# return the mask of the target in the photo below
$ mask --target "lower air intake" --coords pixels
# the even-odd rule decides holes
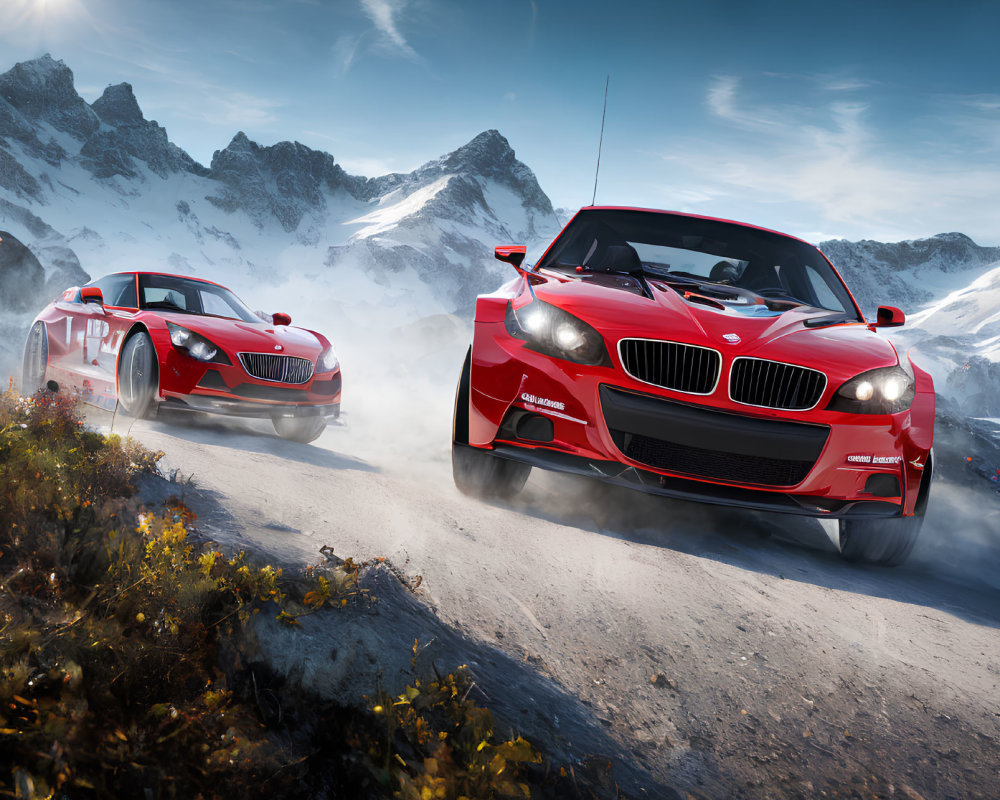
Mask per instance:
[[[688,476],[724,482],[763,486],[790,487],[802,482],[816,463],[829,436],[830,427],[784,420],[762,419],[636,393],[602,385],[599,391],[604,420],[616,446],[628,459],[653,468]]]
[[[793,486],[805,479],[813,465],[814,461],[798,461],[770,458],[765,456],[737,454],[677,445],[671,442],[644,436],[627,434],[622,438],[623,452],[628,458],[651,467],[689,475],[736,483],[776,486]]]

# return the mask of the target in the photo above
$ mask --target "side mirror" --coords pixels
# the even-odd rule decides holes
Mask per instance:
[[[905,319],[904,313],[898,308],[887,306],[879,306],[877,311],[875,327],[896,327],[904,325]]]
[[[286,326],[291,324],[291,316],[286,313],[277,312],[272,315],[272,323],[277,326],[277,325]]]
[[[81,301],[85,304],[93,303],[103,307],[104,303],[103,294],[100,288],[93,286],[83,287],[80,291]]]
[[[504,246],[495,248],[495,258],[499,260],[510,264],[520,271],[520,267],[526,256],[526,246]]]

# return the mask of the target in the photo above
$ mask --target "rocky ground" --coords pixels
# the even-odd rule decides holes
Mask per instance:
[[[470,663],[483,699],[510,726],[566,758],[611,757],[613,778],[635,796],[752,797],[851,797],[966,798],[994,796],[1000,761],[1000,496],[955,460],[937,483],[921,541],[907,566],[893,570],[856,567],[838,559],[828,524],[791,517],[751,514],[658,499],[581,480],[535,472],[515,504],[486,504],[461,496],[451,484],[448,445],[451,379],[416,360],[406,391],[360,394],[362,386],[376,386],[376,359],[357,363],[344,426],[331,428],[312,446],[275,439],[268,423],[169,418],[140,423],[94,411],[92,420],[164,451],[208,535],[234,546],[253,547],[291,566],[322,562],[321,546],[356,559],[388,559],[367,579],[380,600],[375,612],[359,609],[336,626],[308,624],[303,632],[262,635],[261,646],[278,665],[326,693],[353,698],[370,691],[379,677],[393,689],[409,679],[412,641],[419,640],[418,671]],[[394,570],[414,592],[389,578]]]

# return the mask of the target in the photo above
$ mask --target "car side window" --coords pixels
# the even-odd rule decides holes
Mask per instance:
[[[137,308],[137,300],[134,274],[118,274],[106,276],[89,284],[101,290],[105,305],[114,307]]]
[[[144,301],[146,305],[157,303],[163,303],[174,306],[181,309],[187,309],[186,300],[184,294],[171,288],[155,287],[144,287],[143,292]]]

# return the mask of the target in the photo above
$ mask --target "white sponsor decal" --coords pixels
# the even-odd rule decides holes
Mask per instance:
[[[528,393],[521,393],[521,399],[523,402],[533,404],[538,406],[560,410],[565,410],[565,402],[557,401],[546,398],[538,397]]]
[[[881,456],[870,454],[853,454],[847,456],[846,461],[849,463],[858,463],[867,464],[886,465],[899,464],[901,461],[901,456]]]
[[[87,338],[103,338],[109,333],[110,327],[106,321],[98,319],[88,319],[86,325],[86,334]]]

